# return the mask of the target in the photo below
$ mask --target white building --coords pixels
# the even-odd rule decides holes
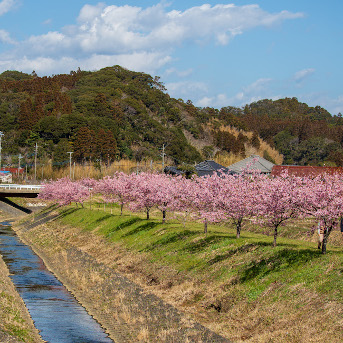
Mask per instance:
[[[0,183],[12,183],[12,173],[8,171],[0,171]]]

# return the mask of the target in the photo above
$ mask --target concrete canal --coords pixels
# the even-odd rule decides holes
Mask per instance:
[[[23,244],[11,227],[6,221],[0,224],[0,253],[11,274],[11,278],[26,306],[32,318],[44,341],[52,343],[73,343],[77,342],[90,343],[108,343],[113,342],[104,331],[100,325],[94,320],[63,285],[45,266],[42,260],[27,245]]]

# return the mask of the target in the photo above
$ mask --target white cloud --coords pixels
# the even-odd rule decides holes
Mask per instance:
[[[143,8],[126,5],[122,6],[106,6],[103,2],[95,6],[89,5],[83,6],[77,19],[77,25],[64,27],[60,32],[49,32],[43,35],[33,36],[17,45],[16,49],[0,57],[0,61],[12,59],[16,61],[25,56],[30,65],[36,61],[38,66],[34,68],[38,73],[41,65],[38,61],[47,60],[59,61],[63,59],[68,60],[75,60],[75,68],[82,65],[91,65],[96,69],[101,68],[104,61],[122,61],[132,69],[147,68],[141,71],[153,71],[171,61],[171,54],[179,45],[199,42],[204,43],[214,41],[220,45],[226,45],[234,37],[256,27],[268,27],[286,20],[300,18],[304,14],[285,11],[277,13],[269,13],[263,10],[257,5],[238,6],[232,5],[205,5],[193,7],[183,11],[168,11],[168,5],[164,2],[154,6]],[[0,4],[0,14],[11,7],[16,2],[12,0],[3,0]],[[141,60],[136,56],[145,56],[146,60]],[[60,72],[66,71],[62,68]]]
[[[9,33],[8,32],[4,30],[0,30],[0,42],[5,43],[11,44],[15,44],[15,41],[11,38]]]
[[[95,19],[100,16],[104,8],[106,7],[104,3],[100,3],[95,6],[89,5],[88,4],[84,5],[79,14],[78,18],[78,22],[82,23],[89,22]]]
[[[245,96],[255,96],[255,94],[259,94],[264,93],[265,90],[268,89],[268,85],[272,82],[272,79],[270,78],[260,78],[251,84],[243,88],[243,92]]]
[[[294,74],[293,78],[295,82],[299,83],[301,82],[311,75],[315,72],[315,69],[311,68],[307,68],[299,71]]]
[[[48,19],[47,19],[41,23],[44,25],[51,25],[52,23],[52,19],[50,18]]]
[[[319,105],[327,110],[333,115],[337,115],[338,113],[342,113],[343,115],[343,94],[338,95],[334,97],[331,96],[326,93],[322,92],[317,92],[313,93],[307,94],[302,94],[301,97],[302,101],[306,102],[309,106],[313,106],[314,107]]]
[[[3,15],[8,12],[16,5],[17,1],[15,0],[4,0],[0,1],[0,16]]]
[[[208,92],[208,88],[206,84],[202,82],[186,81],[182,81],[178,82],[166,83],[165,86],[170,96],[175,97],[185,96],[189,98],[187,99],[192,99],[196,98],[200,94],[204,94]]]
[[[167,76],[171,75],[175,75],[179,78],[184,78],[189,76],[193,73],[193,69],[191,68],[190,68],[186,70],[178,70],[175,68],[170,68],[166,70],[164,74]]]
[[[196,105],[200,107],[210,107],[214,106],[212,105],[214,98],[211,98],[206,96],[202,98],[196,102]]]
[[[329,101],[328,109],[331,113],[332,114],[336,114],[340,113],[343,114],[343,94],[334,99],[331,99],[331,101]]]
[[[29,58],[26,56],[16,59],[11,58],[0,60],[0,70],[17,70],[29,72],[34,70],[39,74],[56,74],[62,72],[68,72],[72,70],[76,70],[79,66],[83,70],[95,70],[113,65],[119,65],[128,69],[134,69],[134,67],[140,70],[146,70],[147,73],[152,73],[156,67],[163,65],[169,61],[169,56],[162,56],[157,53],[149,53],[143,52],[141,53],[135,53],[127,55],[115,55],[111,56],[107,55],[99,55],[95,54],[85,58],[79,59],[71,57],[64,57],[56,59],[55,58],[45,57]]]
[[[274,92],[271,86],[272,86],[275,80],[268,78],[260,78],[254,82],[244,87],[235,94],[231,96],[222,93],[215,95],[211,97],[206,96],[200,97],[195,102],[196,106],[205,107],[207,106],[212,107],[219,108],[227,106],[233,106],[240,107],[253,102],[266,98],[275,100],[280,98],[282,96],[276,95],[270,95]]]

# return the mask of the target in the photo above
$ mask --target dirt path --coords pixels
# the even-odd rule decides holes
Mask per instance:
[[[229,340],[211,331],[203,326],[188,318],[174,307],[166,303],[156,296],[116,271],[108,263],[104,263],[103,255],[110,252],[105,242],[90,233],[82,240],[79,230],[71,228],[66,229],[58,226],[53,222],[47,223],[53,218],[53,214],[48,214],[36,217],[34,222],[15,227],[18,234],[23,241],[31,246],[47,265],[84,306],[92,316],[96,318],[106,329],[115,342],[205,342],[229,342]]]

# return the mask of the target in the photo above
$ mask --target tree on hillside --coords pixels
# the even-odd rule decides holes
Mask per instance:
[[[93,114],[100,117],[113,117],[113,110],[109,105],[107,102],[106,96],[104,94],[100,93],[96,95],[96,96],[94,99],[94,105]]]
[[[35,116],[33,112],[33,106],[32,102],[30,98],[28,98],[23,102],[21,103],[18,116],[19,122],[19,128],[22,130],[31,130],[36,122],[36,120]]]
[[[55,147],[53,155],[53,166],[57,168],[64,167],[68,162],[69,164],[69,157],[68,152],[72,151],[72,147],[68,140],[66,138],[62,139],[61,139]]]
[[[97,157],[101,158],[102,161],[112,161],[116,158],[117,154],[117,143],[112,132],[109,130],[100,129],[97,134],[96,140],[97,138],[96,145]]]
[[[89,129],[88,127],[82,127],[78,130],[74,144],[74,154],[75,158],[82,161],[91,159],[95,156],[96,148],[96,135],[94,131]]]

